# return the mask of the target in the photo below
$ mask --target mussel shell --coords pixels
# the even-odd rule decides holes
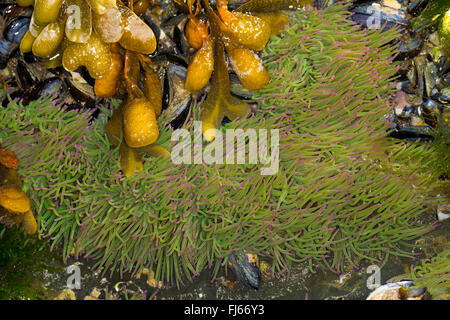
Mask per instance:
[[[6,40],[20,44],[21,41],[23,37],[27,31],[30,23],[30,18],[26,17],[18,17],[16,18],[11,20],[7,25],[3,33]]]
[[[175,47],[177,52],[180,52],[185,55],[189,55],[194,53],[195,49],[190,46],[187,39],[185,35],[185,27],[188,20],[187,15],[183,14],[179,14],[179,15],[169,20],[161,26],[163,30],[165,30],[166,34],[174,41],[176,45]]]
[[[450,74],[446,74],[448,75],[443,76],[443,80],[444,84],[447,84],[445,85],[450,86]]]
[[[332,5],[336,1],[332,0],[315,0],[313,4],[315,8],[320,9],[324,9]]]
[[[177,77],[179,78],[184,82],[186,78],[187,68],[187,66],[182,63],[184,61],[169,61],[167,68],[169,76],[173,77]]]
[[[42,96],[51,97],[59,97],[64,98],[66,95],[68,90],[63,80],[58,77],[51,77],[35,85],[31,91],[28,97],[30,101],[35,100]]]
[[[399,56],[398,54],[398,59],[400,59],[409,58],[417,55],[420,51],[422,45],[422,41],[420,39],[414,38],[407,41],[401,41],[398,48]]]
[[[354,13],[351,17],[352,20],[361,25],[365,27],[380,29],[383,31],[388,30],[394,27],[405,28],[409,23],[405,13],[399,10],[383,6],[375,2],[365,4],[356,7],[351,10]],[[376,22],[377,18],[379,18],[379,24]]]
[[[20,59],[17,61],[17,65],[16,69],[20,87],[25,89],[29,88],[35,84],[36,78],[29,70],[29,68],[26,62]]]
[[[94,86],[95,84],[95,79],[90,76],[89,72],[86,67],[83,66],[78,69],[79,73],[82,77],[89,85]]]
[[[153,19],[146,14],[145,14],[141,16],[141,18],[152,30],[155,36],[155,37],[157,44],[156,48],[158,49],[160,44],[161,30],[159,26],[154,22],[153,23]],[[156,55],[158,51],[159,50],[155,50],[155,52],[148,56],[150,56],[151,57]]]
[[[416,69],[417,73],[417,79],[418,77],[417,83],[417,87],[416,91],[418,95],[418,96],[422,97],[424,93],[425,87],[425,81],[424,76],[426,64],[426,57],[424,56],[418,56],[413,59],[413,64]]]
[[[415,68],[410,68],[407,73],[407,77],[411,85],[414,86],[417,84],[417,73]]]
[[[259,268],[248,261],[247,257],[244,257],[244,259],[239,259],[234,252],[229,255],[228,260],[232,264],[232,269],[239,280],[247,286],[254,289],[258,289],[261,279],[261,274]]]
[[[230,90],[231,94],[241,99],[248,100],[252,99],[253,95],[253,92],[244,87],[235,73],[230,73]]]
[[[171,127],[175,130],[183,127],[190,113],[190,109],[192,102],[192,98],[189,94],[188,96],[184,96],[186,97],[177,103],[182,107],[178,108],[182,111],[176,115],[170,122]]]
[[[68,89],[71,96],[77,101],[84,104],[84,106],[91,108],[95,107],[96,99],[95,94],[92,86],[87,83],[77,81],[71,77],[67,77],[65,80]]]
[[[428,110],[435,110],[439,109],[440,106],[439,105],[437,102],[431,99],[428,99],[423,103],[423,107]]]
[[[429,0],[414,0],[409,4],[407,8],[407,12],[413,15],[416,15],[422,11],[425,7],[428,4]]]
[[[32,52],[26,52],[28,53],[24,53],[23,56],[24,61],[28,63],[40,62],[41,60],[40,58],[35,56]]]
[[[419,142],[428,142],[433,141],[434,138],[431,129],[427,126],[404,126],[391,131],[388,133],[388,137],[400,139],[408,141]]]
[[[449,71],[448,67],[448,60],[447,56],[441,56],[435,63],[437,70],[437,74],[440,78],[442,76]]]
[[[430,97],[432,96],[432,92],[436,85],[437,85],[438,79],[438,70],[434,63],[430,62],[428,62],[424,69],[425,85],[427,96]]]
[[[173,128],[177,129],[183,126],[187,120],[190,110],[192,102],[192,95],[185,89],[184,84],[186,76],[187,67],[170,61],[167,66],[163,86],[163,109],[167,109],[165,112],[169,115],[170,123]]]
[[[177,45],[175,41],[162,29],[160,29],[159,36],[157,39],[158,43],[157,48],[157,53],[159,54],[163,53],[166,54],[170,54],[177,55],[180,53],[177,47]]]
[[[370,25],[369,22],[370,15],[355,13],[349,18],[358,24],[364,27],[368,27]],[[389,30],[398,26],[399,25],[394,22],[388,21],[382,21],[380,24],[380,30],[383,31]]]
[[[0,39],[0,69],[4,69],[7,65],[7,63],[12,52],[14,48],[12,42],[8,41],[5,39]]]
[[[396,115],[401,118],[407,118],[411,117],[411,116],[414,112],[415,111],[415,107],[413,106],[406,106],[401,109],[401,112],[396,112]]]
[[[161,25],[157,25],[154,21],[155,19],[145,14],[143,17],[144,22],[151,28],[155,35],[157,42],[157,50],[150,56],[155,56],[158,54],[169,54],[178,55],[179,53],[178,48],[177,50],[177,45],[173,39],[171,38],[172,34],[168,33],[166,28]]]
[[[177,44],[177,49],[181,52],[186,55],[191,54],[195,52],[195,49],[190,46],[186,37],[184,30],[185,24],[186,26],[187,18],[185,22],[182,26],[177,26],[174,30],[174,35],[173,35],[175,43]]]
[[[31,17],[33,10],[31,7],[22,7],[18,5],[15,4],[13,5],[8,6],[3,10],[2,15],[5,20],[6,23],[8,24],[10,20],[19,17]]]
[[[411,81],[406,80],[405,81],[401,81],[397,82],[397,89],[400,90],[401,90],[408,94],[414,94],[415,92],[415,90],[413,86],[410,82]]]
[[[449,104],[450,102],[450,87],[446,87],[441,90],[439,95],[438,98],[439,101],[445,104]]]

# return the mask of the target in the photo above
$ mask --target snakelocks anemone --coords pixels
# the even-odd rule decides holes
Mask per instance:
[[[391,255],[410,256],[410,252],[403,245],[431,230],[433,226],[419,219],[437,199],[432,195],[438,184],[439,170],[430,170],[438,160],[432,143],[407,143],[385,137],[388,126],[383,116],[393,108],[389,103],[395,67],[392,63],[393,48],[389,43],[399,35],[394,29],[383,33],[371,30],[361,30],[349,21],[345,5],[336,5],[321,11],[304,11],[289,14],[291,25],[279,36],[274,36],[264,50],[262,60],[273,80],[254,95],[258,106],[248,118],[230,122],[219,129],[279,129],[279,171],[272,175],[260,175],[261,164],[174,164],[169,157],[143,161],[143,170],[127,178],[120,171],[117,159],[120,146],[112,147],[104,132],[104,127],[114,107],[105,108],[99,118],[89,123],[89,113],[63,110],[48,100],[35,101],[25,108],[15,103],[0,110],[0,140],[20,158],[19,172],[24,178],[25,190],[30,196],[39,227],[39,236],[51,238],[54,248],[62,246],[65,260],[69,255],[93,257],[104,272],[138,272],[145,267],[155,271],[155,279],[178,285],[210,266],[215,277],[232,252],[251,252],[272,260],[272,273],[287,273],[294,262],[319,263],[338,273],[348,266],[355,267],[363,260],[382,266]],[[165,126],[163,113],[159,120],[160,135],[155,143],[171,151],[173,144],[170,140],[171,129]],[[192,129],[194,125],[191,120],[185,129]],[[197,111],[193,119],[201,119]],[[142,150],[142,157],[150,157]]]

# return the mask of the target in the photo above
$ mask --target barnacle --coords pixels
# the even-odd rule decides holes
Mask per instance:
[[[5,149],[0,144],[0,222],[9,226],[23,224],[25,231],[29,234],[34,234],[37,230],[37,224],[31,210],[30,200],[27,195],[22,189],[22,183],[15,169],[18,167],[18,160],[13,152]]]
[[[197,50],[188,67],[185,83],[186,89],[192,93],[199,92],[207,85],[214,71],[211,90],[202,110],[202,123],[204,136],[207,141],[214,139],[215,133],[224,117],[232,119],[239,117],[244,117],[248,114],[249,108],[247,104],[237,101],[229,93],[229,81],[224,54],[224,47],[226,49],[232,69],[237,75],[243,86],[250,90],[260,89],[270,81],[270,77],[260,58],[254,51],[262,51],[267,44],[271,35],[279,34],[288,21],[287,16],[278,10],[296,9],[313,1],[306,0],[251,0],[230,13],[227,0],[217,0],[215,12],[211,6],[209,1],[205,0],[200,1],[190,0],[184,1],[178,0],[177,4],[183,7],[188,13],[188,21],[185,28],[185,35],[190,45]],[[206,14],[206,20],[200,16],[202,4]],[[196,3],[195,11],[192,9]]]

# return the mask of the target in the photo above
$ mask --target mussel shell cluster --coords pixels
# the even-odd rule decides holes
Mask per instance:
[[[1,103],[5,108],[11,99],[21,99],[23,106],[42,96],[55,96],[69,108],[79,108],[84,107],[93,108],[98,100],[95,96],[92,87],[94,81],[87,71],[84,67],[79,68],[76,73],[70,73],[61,67],[57,67],[48,69],[42,62],[41,58],[37,57],[31,52],[21,53],[20,48],[20,44],[25,35],[28,31],[33,11],[32,7],[22,7],[16,4],[14,0],[0,6],[2,23],[0,46],[3,50],[0,49],[0,68],[4,70],[3,73],[8,79],[7,95]]]
[[[445,47],[448,40],[444,41],[440,34],[439,26],[424,24],[414,28],[411,23],[415,16],[419,16],[430,2],[426,0],[402,1],[378,1],[359,1],[354,6],[352,19],[363,27],[368,28],[374,28],[382,31],[392,28],[399,28],[402,32],[398,44],[397,55],[396,59],[399,63],[397,86],[398,91],[394,101],[394,107],[393,114],[388,119],[392,121],[394,129],[388,134],[393,137],[409,140],[418,141],[432,140],[436,129],[442,125],[448,126],[450,106],[450,53]],[[378,14],[379,23],[374,25],[374,14]]]
[[[407,17],[407,13],[399,8],[398,6],[389,6],[383,5],[383,1],[365,1],[365,2],[356,6],[352,10],[353,14],[351,19],[359,24],[371,29],[386,30],[393,28],[398,28],[405,29],[409,22]]]

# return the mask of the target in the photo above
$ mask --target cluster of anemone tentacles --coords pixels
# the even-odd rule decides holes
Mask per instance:
[[[252,252],[271,260],[272,272],[280,274],[288,272],[294,262],[308,262],[312,270],[317,263],[340,273],[348,267],[357,268],[361,259],[381,266],[391,255],[410,256],[411,252],[404,245],[431,230],[434,226],[423,222],[421,216],[435,200],[432,189],[438,186],[439,170],[432,170],[442,159],[432,143],[408,143],[385,138],[387,127],[383,117],[392,107],[389,102],[395,68],[391,65],[394,48],[388,44],[399,35],[393,30],[381,34],[373,30],[361,31],[348,20],[347,8],[337,5],[320,12],[300,12],[290,17],[294,23],[264,49],[263,61],[274,79],[253,98],[259,103],[258,110],[247,119],[236,120],[225,125],[226,129],[280,129],[280,162],[278,174],[262,177],[259,164],[232,165],[216,164],[174,164],[166,157],[144,162],[142,171],[127,179],[118,173],[117,157],[120,147],[112,150],[103,130],[113,106],[90,125],[89,114],[62,110],[48,101],[33,102],[26,108],[16,104],[0,111],[1,128],[0,136],[24,163],[20,167],[37,213],[40,236],[51,238],[54,247],[62,246],[65,260],[71,255],[91,257],[103,272],[138,272],[145,268],[155,271],[155,279],[178,285],[210,266],[215,277],[232,252]],[[170,149],[170,128],[161,126],[158,144]],[[198,109],[193,118],[200,118]],[[186,128],[194,127],[191,121]]]
[[[414,287],[421,288],[426,288],[433,298],[434,299],[450,300],[450,289],[449,285],[450,281],[450,275],[448,271],[448,267],[450,262],[450,249],[447,248],[433,257],[428,259],[423,259],[419,265],[411,266],[411,270],[409,274],[408,273],[400,276],[402,277],[413,280]]]
[[[160,79],[155,72],[156,67],[147,55],[156,53],[157,41],[154,32],[139,16],[149,8],[149,0],[130,0],[125,3],[115,0],[18,0],[19,6],[34,6],[29,29],[20,43],[21,53],[32,52],[49,68],[62,66],[68,71],[75,71],[81,66],[86,67],[91,77],[95,79],[94,93],[100,97],[119,97],[124,99],[107,125],[107,132],[111,142],[116,145],[121,143],[120,160],[122,172],[128,177],[142,170],[143,166],[140,154],[143,150],[150,155],[163,157],[169,155],[166,149],[154,144],[159,134],[157,120],[162,111],[162,91]],[[263,49],[272,34],[277,34],[287,22],[286,16],[278,10],[297,9],[313,0],[251,0],[230,13],[226,0],[218,1],[214,11],[209,1],[177,0],[177,4],[180,10],[189,14],[189,21],[185,31],[189,44],[198,50],[190,62],[186,77],[186,88],[191,92],[197,92],[204,88],[212,76],[213,80],[207,103],[203,106],[202,117],[205,140],[211,141],[225,116],[232,120],[249,115],[249,105],[231,96],[227,69],[224,54],[226,48],[231,66],[244,86],[252,90],[259,89],[269,81],[270,77],[261,60],[255,52]]]

